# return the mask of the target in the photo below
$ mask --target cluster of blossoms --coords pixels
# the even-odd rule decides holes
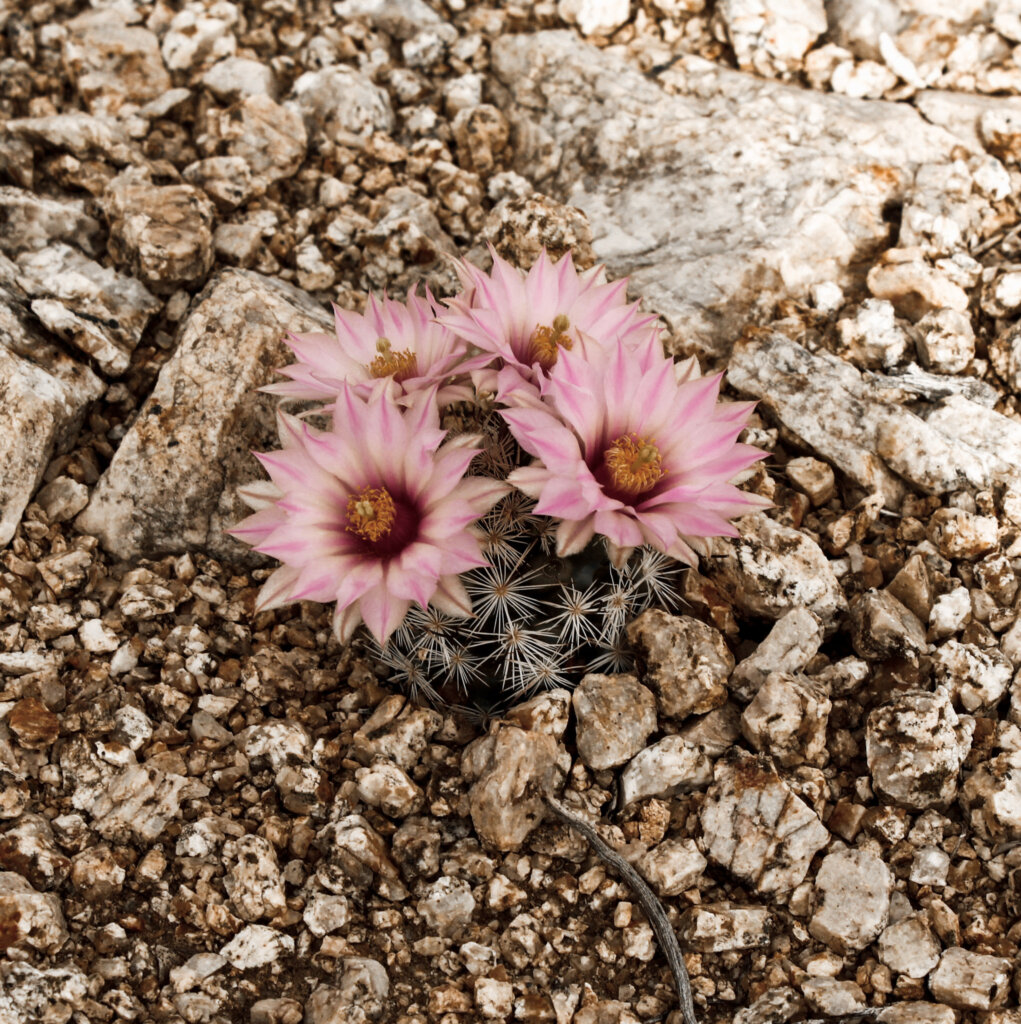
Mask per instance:
[[[601,268],[578,273],[569,254],[553,264],[545,253],[526,275],[493,253],[492,273],[460,263],[461,293],[443,302],[412,292],[406,303],[370,298],[364,315],[335,308],[336,334],[291,335],[289,343],[297,359],[267,391],[316,405],[301,415],[278,413],[282,450],[258,455],[271,480],[246,487],[243,497],[256,510],[231,532],[281,563],[265,583],[258,602],[263,610],[302,600],[335,603],[334,632],[346,642],[363,622],[375,654],[411,689],[433,699],[451,699],[452,692],[516,696],[544,685],[569,685],[580,671],[619,670],[628,664],[624,628],[629,618],[653,604],[672,605],[680,564],[695,565],[706,537],[736,534],[729,520],[766,503],[729,482],[764,454],[737,441],[752,405],[719,402],[720,376],[701,377],[694,359],[677,364],[664,353],[654,320],[626,301],[626,280],[608,283]]]

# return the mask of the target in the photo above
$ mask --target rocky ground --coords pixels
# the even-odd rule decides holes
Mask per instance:
[[[672,979],[638,903],[577,834],[547,816],[539,792],[549,786],[633,863],[663,899],[682,944],[702,1020],[763,1024],[865,1011],[895,1024],[1018,1024],[1021,852],[1021,326],[1021,7],[1011,0],[575,0],[486,6],[459,0],[99,2],[0,3],[0,822],[0,1021],[314,1024],[500,1021],[613,1024],[679,1019]],[[243,514],[235,488],[259,473],[249,450],[273,446],[272,401],[256,391],[287,358],[281,334],[329,323],[328,301],[358,308],[370,289],[399,295],[421,278],[442,295],[455,285],[447,254],[485,260],[485,241],[527,266],[543,244],[626,275],[664,321],[669,348],[727,370],[731,392],[761,400],[750,438],[772,455],[745,483],[774,502],[683,578],[684,614],[646,613],[630,627],[637,671],[546,694],[490,723],[414,705],[385,681],[385,669],[330,639],[328,610],[310,605],[255,615],[254,598],[268,570],[222,533]]]

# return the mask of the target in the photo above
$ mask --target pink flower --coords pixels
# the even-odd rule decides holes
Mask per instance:
[[[279,370],[291,380],[268,385],[263,390],[291,398],[331,403],[335,400],[342,384],[351,384],[359,396],[366,397],[380,378],[392,379],[398,386],[398,402],[403,404],[416,392],[440,382],[439,400],[443,404],[470,396],[470,389],[443,386],[466,354],[466,344],[451,331],[434,321],[439,308],[427,288],[424,299],[413,290],[404,304],[384,296],[382,304],[370,295],[364,316],[335,306],[335,335],[319,333],[290,334],[288,343],[299,361]]]
[[[496,355],[511,372],[502,374],[498,385],[494,373],[473,374],[477,387],[499,392],[501,398],[521,384],[538,385],[554,367],[561,352],[583,345],[599,346],[621,338],[630,347],[643,347],[656,340],[655,317],[641,314],[636,303],[626,304],[627,279],[607,283],[602,266],[578,273],[569,252],[554,265],[544,250],[526,276],[491,249],[494,264],[490,275],[464,261],[457,267],[466,291],[447,301],[449,312],[438,319],[467,341],[482,350],[483,355],[469,360],[464,366],[473,370],[488,365]]]
[[[534,512],[562,519],[557,532],[558,555],[565,556],[579,551],[598,533],[606,538],[614,564],[622,565],[635,547],[645,543],[689,564],[696,564],[700,538],[738,535],[728,520],[769,503],[757,496],[743,492],[728,481],[766,454],[737,441],[754,403],[718,403],[721,375],[693,378],[690,365],[675,365],[670,358],[638,359],[619,341],[594,359],[569,350],[562,353],[544,386],[542,404],[504,410],[502,414],[519,444],[539,461],[511,472],[507,481],[538,501]]]
[[[464,436],[442,445],[434,389],[409,396],[406,410],[395,404],[397,385],[380,383],[366,401],[358,397],[353,386],[339,384],[333,429],[323,432],[286,413],[279,416],[282,450],[258,455],[273,483],[251,486],[242,496],[258,509],[230,532],[283,564],[267,579],[258,601],[262,610],[301,600],[336,603],[334,630],[345,642],[362,620],[382,644],[403,620],[413,601],[459,617],[471,614],[471,602],[457,574],[487,564],[471,525],[510,489],[501,481],[464,475],[477,451]]]

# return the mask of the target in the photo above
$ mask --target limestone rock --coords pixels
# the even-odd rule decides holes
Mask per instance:
[[[240,930],[218,953],[240,971],[253,969],[276,963],[294,951],[294,938],[273,928],[258,924],[250,924]]]
[[[254,194],[262,194],[272,183],[292,177],[300,166],[305,156],[307,141],[306,129],[300,112],[291,107],[280,105],[266,95],[249,95],[222,112],[217,122],[217,135],[227,156],[242,160],[252,181]]]
[[[655,890],[662,896],[675,896],[693,887],[704,872],[708,862],[691,839],[666,839],[642,855],[636,864],[637,869]]]
[[[751,700],[770,674],[776,672],[787,673],[800,672],[816,654],[823,640],[823,630],[819,620],[808,608],[796,607],[780,617],[756,650],[736,666],[730,680],[730,690],[739,700]]]
[[[894,879],[889,869],[877,855],[865,849],[846,849],[829,853],[822,862],[815,879],[816,909],[808,925],[809,932],[837,952],[843,954],[863,949],[874,941],[887,924]]]
[[[961,489],[990,488],[996,480],[1021,482],[1021,425],[963,396],[950,393],[922,419],[903,406],[885,401],[878,377],[865,377],[843,360],[822,352],[814,354],[781,334],[754,334],[736,345],[727,376],[733,387],[760,400],[759,411],[780,423],[804,445],[826,459],[869,492],[881,491],[889,508],[898,508],[905,492],[901,476],[924,492],[941,494]]]
[[[79,94],[93,113],[112,115],[125,103],[143,103],[158,98],[170,88],[171,81],[160,55],[159,42],[155,34],[148,29],[138,25],[129,25],[122,10],[112,7],[87,11],[68,22],[63,47],[63,63]]]
[[[41,1024],[61,1024],[71,1018],[74,1013],[83,1012],[88,992],[88,977],[78,968],[70,964],[42,969],[24,962],[0,961],[0,1019],[16,1022],[37,1021]]]
[[[104,372],[116,376],[127,371],[131,355],[151,317],[160,309],[160,302],[139,281],[97,263],[66,244],[58,242],[32,252],[24,252],[17,259],[17,281],[31,301],[32,312],[53,333],[95,360]]]
[[[963,644],[955,640],[950,640],[938,648],[933,657],[933,671],[936,682],[949,693],[955,706],[967,712],[994,708],[1006,692],[1013,675],[1013,667],[1008,658],[994,648],[985,650],[973,644]]]
[[[1003,753],[983,764],[965,781],[961,794],[961,800],[964,806],[969,809],[972,825],[982,837],[998,842],[1021,839],[1021,752],[1016,750]]]
[[[156,766],[131,764],[115,774],[88,807],[93,817],[93,828],[106,839],[122,842],[133,837],[143,841],[151,842],[160,835],[169,823],[181,815],[181,801],[189,797],[200,797],[208,794],[208,788],[197,780],[166,772]]]
[[[264,917],[271,918],[286,909],[286,894],[274,847],[263,836],[245,835],[231,843],[225,844],[223,856],[228,868],[224,878],[224,885],[235,911],[242,920],[250,922]]]
[[[286,331],[322,330],[327,318],[300,291],[248,271],[223,271],[200,296],[183,326],[174,354],[162,368],[154,390],[124,438],[77,523],[81,530],[97,535],[108,550],[125,559],[201,548],[213,556],[251,562],[246,547],[223,533],[249,511],[237,496],[237,487],[263,475],[249,451],[276,448],[272,417],[275,403],[255,390],[271,379],[271,368],[287,362],[281,338]]]
[[[796,530],[776,522],[763,513],[752,513],[733,521],[741,535],[737,538],[716,538],[712,540],[708,576],[746,614],[778,620],[793,608],[807,608],[819,619],[827,635],[835,630],[838,618],[847,608],[846,598],[823,552],[813,540]]]
[[[766,314],[783,298],[806,296],[815,282],[848,281],[847,268],[887,242],[884,206],[909,197],[915,170],[924,163],[949,168],[962,141],[900,103],[867,103],[811,90],[795,90],[683,54],[652,79],[622,57],[587,45],[570,31],[504,34],[493,46],[493,69],[514,103],[505,109],[515,137],[515,168],[556,198],[582,208],[592,224],[595,252],[615,276],[631,275],[631,284],[689,345],[722,355],[750,322]],[[770,62],[798,63],[793,54],[826,26],[821,4],[741,0],[740,9],[768,11],[780,22],[804,25],[779,39],[780,52],[770,57],[768,45],[757,52]],[[742,41],[768,31],[764,19],[748,22]],[[840,181],[842,188],[820,199],[819,181]],[[687,211],[680,224],[660,216],[668,208]],[[777,161],[777,145],[783,149],[782,167]],[[815,11],[806,22],[800,12]]]
[[[415,813],[421,808],[424,798],[422,791],[400,767],[384,762],[377,762],[370,767],[358,769],[356,775],[358,797],[371,806],[377,807],[389,817],[400,819]]]
[[[827,30],[826,11],[822,0],[795,0],[789,3],[782,0],[726,0],[716,10],[743,71],[753,71],[765,76],[777,77],[800,69],[805,54],[818,37]]]
[[[161,52],[166,67],[172,70],[188,70],[233,54],[236,49],[237,41],[231,29],[238,21],[238,10],[232,3],[206,4],[193,0],[172,15],[161,45]]]
[[[829,842],[829,834],[816,815],[777,774],[768,757],[748,755],[736,750],[717,761],[714,784],[707,793],[701,812],[705,848],[709,857],[762,894],[774,894],[782,900],[803,881],[813,855]]]
[[[293,94],[302,113],[309,132],[321,133],[331,140],[364,141],[375,131],[389,132],[393,129],[394,117],[389,98],[386,92],[375,85],[365,74],[343,65],[333,65],[317,71],[310,71],[300,76],[294,84]]]
[[[636,801],[653,797],[665,797],[706,787],[712,780],[712,768],[706,755],[695,743],[673,734],[664,738],[638,752],[625,767],[620,776],[620,807],[625,807]]]
[[[456,936],[470,923],[475,904],[470,887],[465,880],[444,875],[430,884],[416,904],[416,908],[431,932],[444,936]]]
[[[46,818],[35,814],[22,814],[11,828],[0,837],[0,868],[11,871],[16,871],[27,879],[29,883],[37,889],[46,890],[58,888],[68,876],[70,869],[70,861],[56,845],[50,823]]]
[[[918,809],[947,806],[956,795],[959,770],[971,748],[974,720],[967,716],[958,717],[945,690],[932,692],[909,692],[870,713],[866,731],[866,756],[874,787],[885,796],[903,806]]]
[[[462,759],[462,773],[472,784],[468,794],[471,817],[477,833],[489,844],[500,850],[515,850],[547,814],[542,795],[556,782],[558,746],[553,737],[547,733],[529,732],[513,726],[498,726],[490,734],[475,741],[465,749]]]
[[[325,854],[316,871],[316,878],[327,890],[336,894],[349,893],[352,887],[363,890],[373,885],[384,898],[399,901],[404,899],[407,895],[385,840],[362,815],[352,814],[324,826],[317,834],[316,841]]]
[[[310,994],[305,1007],[305,1024],[363,1024],[367,1021],[381,1019],[385,1008],[390,985],[386,969],[378,961],[360,957],[343,957],[338,987],[321,984]]]
[[[941,956],[939,964],[930,976],[929,983],[933,996],[941,1002],[958,1009],[986,1011],[1004,1005],[1009,997],[1009,981],[1012,967],[1010,959],[980,954],[956,946],[945,950]]]
[[[102,238],[102,230],[99,222],[87,214],[81,200],[57,200],[35,194],[28,190],[0,185],[0,251],[13,258],[22,251],[39,251],[54,242],[74,243],[90,256],[99,254]]]
[[[769,911],[764,907],[737,905],[729,903],[705,903],[683,912],[678,929],[678,935],[684,947],[701,952],[714,953],[758,948],[769,944],[772,931]]]
[[[0,290],[0,394],[4,395],[0,407],[0,545],[6,545],[14,534],[22,513],[32,496],[55,449],[72,438],[87,404],[102,392],[102,385],[92,372],[82,368],[79,388],[74,388],[74,378],[69,376],[66,382],[33,361],[22,358],[6,346],[5,314],[8,310]]]
[[[221,101],[234,102],[248,96],[266,96],[272,99],[276,99],[278,89],[276,77],[270,65],[253,59],[231,56],[220,61],[208,69],[202,77],[202,84]]]
[[[659,609],[648,609],[627,626],[628,640],[636,650],[643,680],[656,692],[660,713],[680,720],[692,714],[702,714],[724,703],[727,697],[727,682],[734,667],[734,658],[718,630],[690,616],[673,616]]]
[[[963,373],[975,356],[975,335],[969,319],[966,314],[950,309],[940,309],[927,314],[917,323],[916,347],[923,366],[937,373],[954,374]]]
[[[81,111],[70,110],[64,113],[7,120],[6,129],[16,139],[67,151],[78,159],[101,157],[118,167],[143,162],[142,156],[117,122],[93,116]]]
[[[742,732],[755,750],[773,756],[781,766],[788,767],[805,764],[821,767],[828,761],[826,728],[831,707],[825,688],[808,676],[775,671],[769,675],[742,715]]]
[[[576,734],[579,757],[591,768],[599,770],[623,764],[641,750],[647,738],[657,727],[655,700],[651,691],[639,683],[636,677],[627,674],[607,675],[593,673],[585,676],[573,693],[572,702],[576,718]]]
[[[924,916],[920,915],[911,915],[890,924],[878,938],[878,953],[880,961],[894,971],[914,979],[924,978],[938,963],[941,951],[940,943],[933,934]]]
[[[924,628],[912,612],[895,598],[889,591],[870,589],[851,601],[850,612],[851,638],[856,652],[867,660],[884,660],[891,657],[915,658],[929,649]]]
[[[68,934],[59,897],[51,893],[39,893],[18,873],[3,871],[0,875],[0,937],[4,948],[34,949],[48,955],[56,954],[68,939]]]
[[[807,1002],[813,1009],[828,1016],[850,1016],[865,1009],[866,1003],[864,992],[856,982],[823,977],[809,977],[802,982],[801,987]]]
[[[110,252],[113,259],[158,292],[170,292],[183,285],[195,286],[202,283],[213,264],[212,239],[213,209],[205,195],[194,187],[184,184],[158,186],[151,182],[144,171],[128,170],[110,182],[103,200],[110,226]]]
[[[979,516],[960,508],[949,507],[936,510],[929,521],[927,533],[929,539],[946,558],[972,560],[982,556],[995,548],[997,543],[997,519],[993,516]]]

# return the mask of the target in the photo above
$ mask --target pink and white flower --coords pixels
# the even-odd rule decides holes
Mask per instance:
[[[283,564],[265,582],[257,607],[267,610],[301,600],[336,603],[334,630],[345,642],[362,620],[382,644],[402,621],[413,602],[456,616],[471,615],[471,602],[458,574],[487,564],[471,525],[510,489],[500,480],[464,475],[478,450],[469,446],[473,439],[460,437],[441,445],[446,433],[439,428],[435,388],[407,396],[406,410],[396,406],[396,384],[379,384],[366,401],[359,397],[354,386],[339,383],[332,430],[317,431],[298,418],[281,413],[279,421],[283,450],[257,455],[272,480],[249,487],[242,496],[258,509],[230,532]]]
[[[494,266],[489,274],[464,261],[457,266],[465,291],[447,301],[448,312],[438,319],[483,353],[464,364],[473,371],[475,386],[496,392],[503,399],[523,386],[532,392],[548,374],[561,353],[581,346],[596,347],[621,339],[629,348],[643,348],[657,341],[656,317],[642,314],[637,303],[626,303],[627,278],[608,283],[602,266],[579,273],[569,252],[554,264],[544,250],[526,275],[491,250]],[[492,363],[495,356],[503,361],[498,381],[497,371],[477,372]]]
[[[557,532],[558,555],[578,553],[598,533],[606,538],[613,563],[622,566],[635,546],[647,544],[693,566],[703,537],[738,535],[729,519],[770,504],[758,496],[742,491],[728,481],[766,455],[761,450],[736,442],[754,403],[718,403],[721,376],[692,377],[689,366],[680,371],[669,357],[637,360],[620,340],[595,357],[563,350],[543,387],[542,403],[503,410],[502,414],[517,442],[538,461],[512,472],[507,481],[538,501],[534,512],[561,519]]]
[[[413,290],[404,304],[384,296],[381,303],[370,295],[364,316],[335,306],[335,334],[315,333],[289,334],[287,343],[299,360],[278,371],[291,379],[269,385],[262,390],[290,398],[333,403],[343,383],[353,386],[357,394],[366,398],[380,378],[392,380],[398,385],[397,400],[402,405],[415,393],[440,383],[438,399],[442,404],[470,396],[470,389],[448,383],[467,351],[466,343],[434,319],[440,309],[427,288],[424,299]]]

